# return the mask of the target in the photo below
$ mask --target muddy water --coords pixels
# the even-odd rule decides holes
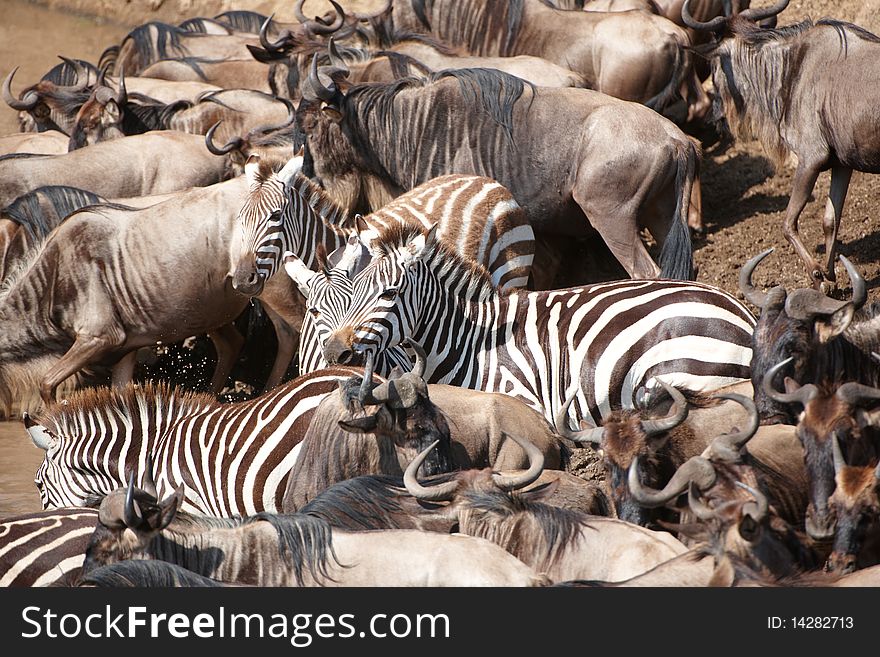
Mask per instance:
[[[12,91],[17,96],[22,89],[38,81],[47,71],[60,62],[58,54],[95,63],[105,47],[118,43],[132,27],[97,21],[93,19],[46,9],[21,0],[0,0],[0,76],[4,77],[16,66],[20,67],[13,80]],[[17,112],[0,101],[0,135],[18,132]]]
[[[0,422],[0,519],[22,513],[41,510],[40,500],[34,481],[34,476],[43,458],[44,452],[33,445],[19,420],[11,422]]]
[[[13,92],[16,96],[21,89],[35,82],[59,61],[57,54],[97,62],[98,56],[107,46],[118,42],[130,30],[128,26],[103,23],[77,16],[51,11],[20,0],[0,0],[0,77],[5,77],[14,66],[20,67],[13,81]],[[19,421],[0,422],[0,518],[42,509],[33,479],[43,453],[30,442]],[[17,113],[0,101],[0,135],[18,132]]]

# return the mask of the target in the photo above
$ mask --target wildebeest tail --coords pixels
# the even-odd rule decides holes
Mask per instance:
[[[686,44],[677,43],[674,53],[674,61],[673,74],[670,78],[666,86],[656,95],[644,102],[646,106],[660,113],[665,109],[677,101],[681,99],[681,88],[687,73],[691,67],[691,55],[686,49]]]
[[[699,173],[699,153],[694,143],[687,138],[683,143],[678,142],[675,156],[677,168],[675,187],[677,194],[675,213],[668,233],[661,249],[660,257],[661,277],[666,279],[681,280],[694,280],[693,253],[691,238],[687,222],[694,179]]]

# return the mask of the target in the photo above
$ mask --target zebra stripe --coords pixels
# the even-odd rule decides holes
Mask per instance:
[[[98,522],[97,510],[84,508],[62,508],[53,510],[17,516],[0,521],[0,586],[32,587],[74,582],[78,577],[89,541]]]
[[[237,403],[221,404],[208,395],[177,390],[163,384],[127,387],[119,390],[104,388],[83,390],[47,410],[39,422],[53,438],[35,478],[44,508],[82,505],[87,498],[108,493],[127,484],[130,473],[134,472],[136,482],[145,482],[147,457],[151,456],[159,498],[172,493],[180,483],[186,484],[185,510],[220,517],[279,511],[287,480],[299,452],[294,449],[305,435],[314,410],[324,396],[360,370],[334,367],[300,377],[254,399]]]
[[[551,420],[569,395],[578,393],[569,413],[575,427],[582,417],[595,424],[616,408],[634,408],[634,393],[640,386],[653,387],[658,376],[673,385],[703,392],[748,379],[754,318],[745,306],[719,288],[689,281],[627,280],[552,291],[531,292],[498,290],[483,273],[462,260],[434,237],[408,227],[387,230],[373,246],[378,256],[353,281],[351,307],[325,348],[328,360],[350,360],[369,351],[380,353],[410,338],[425,347],[428,355],[425,374],[427,381],[516,395]]]

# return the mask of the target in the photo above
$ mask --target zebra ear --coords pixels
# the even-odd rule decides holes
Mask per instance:
[[[304,161],[303,148],[300,148],[299,152],[287,162],[281,170],[276,174],[276,178],[286,186],[289,185],[290,182],[297,173],[301,173]]]
[[[254,189],[259,188],[262,183],[262,179],[259,172],[260,164],[260,157],[256,154],[252,154],[247,159],[244,165],[246,180],[250,189]]]
[[[57,437],[47,429],[30,418],[29,414],[25,412],[22,417],[23,423],[31,439],[36,447],[45,450],[51,449],[57,442]]]
[[[283,259],[285,272],[292,279],[299,289],[302,294],[307,298],[309,296],[310,288],[313,278],[318,274],[307,267],[302,260],[291,252],[286,252]]]

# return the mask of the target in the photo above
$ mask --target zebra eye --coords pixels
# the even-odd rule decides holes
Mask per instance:
[[[316,317],[316,318],[320,316],[320,311],[315,307],[309,307],[308,310],[312,315],[312,316]]]
[[[398,291],[396,288],[388,288],[382,292],[379,296],[380,299],[387,300],[392,300],[396,298]]]

